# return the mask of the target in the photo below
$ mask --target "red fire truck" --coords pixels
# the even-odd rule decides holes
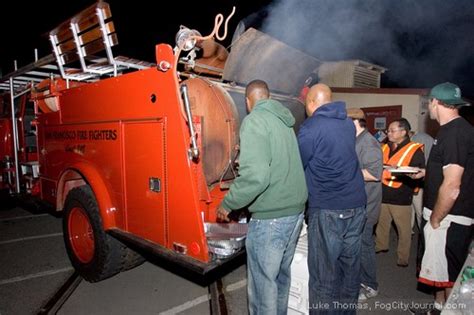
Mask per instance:
[[[63,213],[63,229],[66,248],[72,264],[82,277],[91,282],[99,281],[138,264],[143,260],[133,249],[149,252],[165,260],[204,275],[242,254],[246,230],[246,222],[217,223],[215,211],[237,173],[238,137],[239,124],[245,114],[244,79],[239,83],[222,80],[222,66],[204,62],[212,59],[205,52],[201,60],[195,56],[196,46],[209,46],[222,57],[227,57],[216,43],[184,27],[179,30],[175,49],[165,43],[155,46],[156,64],[113,55],[112,49],[118,42],[109,5],[100,1],[58,26],[49,35],[54,53],[1,78],[0,89],[4,90],[0,100],[0,136],[4,139],[0,145],[1,171],[1,186],[13,193],[25,193],[35,195]],[[274,93],[272,97],[281,101],[291,109],[300,123],[304,118],[304,107],[295,97]],[[188,55],[180,59],[181,51],[189,51]]]

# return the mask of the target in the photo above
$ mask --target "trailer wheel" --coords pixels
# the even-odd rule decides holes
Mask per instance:
[[[93,282],[97,282],[112,276],[121,271],[122,267],[123,247],[124,245],[104,231],[101,216],[100,218],[97,202],[91,189],[89,186],[81,186],[73,189],[68,193],[65,204],[65,211],[63,221],[63,231],[66,249],[73,266],[86,281]]]

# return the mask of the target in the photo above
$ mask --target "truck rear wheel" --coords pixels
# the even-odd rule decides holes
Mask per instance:
[[[89,186],[81,186],[73,189],[68,193],[65,204],[65,211],[63,221],[63,231],[66,249],[73,266],[86,281],[93,282],[97,282],[112,276],[121,271],[123,267],[124,245],[104,231],[101,216],[100,218],[97,202],[91,189]]]

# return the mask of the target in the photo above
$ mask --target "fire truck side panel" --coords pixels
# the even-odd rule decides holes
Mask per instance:
[[[188,255],[205,262],[209,262],[209,254],[203,224],[203,215],[204,209],[199,208],[198,180],[192,170],[193,164],[202,168],[200,160],[194,161],[189,159],[190,136],[189,129],[183,115],[183,111],[177,75],[174,66],[174,56],[171,46],[164,44],[156,45],[156,60],[158,65],[166,63],[172,67],[166,71],[157,71],[159,80],[156,84],[161,87],[157,102],[165,111],[165,157],[166,164],[165,187],[167,194],[165,202],[168,221],[167,233],[168,237],[167,247],[173,249],[184,252]]]
[[[164,198],[165,192],[163,188],[164,178],[164,168],[163,123],[154,121],[143,122],[128,122],[123,124],[123,153],[125,202],[126,206],[127,228],[129,232],[159,244],[165,244],[165,213]]]
[[[107,121],[155,119],[163,116],[164,110],[167,105],[164,98],[166,99],[165,90],[172,88],[161,85],[159,72],[154,68],[135,72],[68,89],[63,91],[60,100],[61,124],[82,123],[89,121]],[[176,99],[178,91],[174,91],[173,99]]]
[[[81,176],[84,181],[90,185],[95,194],[103,214],[104,227],[115,226],[124,227],[122,211],[123,207],[122,176],[120,122],[96,123],[48,126],[39,129],[40,135],[44,140],[42,151],[42,158],[46,166],[41,173],[41,188],[42,198],[57,206],[58,210],[62,210],[62,206],[68,191],[75,186],[67,186],[68,181],[81,179],[70,174],[72,171]],[[44,114],[39,117],[40,122],[39,126],[45,126],[41,123],[51,114]],[[97,192],[106,190],[106,195]],[[106,219],[112,215],[114,219]]]
[[[57,198],[57,209],[63,209],[65,200],[69,191],[73,188],[83,184],[88,184],[91,188],[98,203],[101,217],[103,222],[103,228],[106,230],[113,227],[121,227],[125,225],[120,205],[122,196],[117,193],[115,199],[110,193],[112,190],[112,185],[104,180],[104,177],[94,164],[81,161],[75,163],[61,175],[61,179],[57,185],[58,189]],[[80,176],[82,180],[78,180],[75,176],[73,180],[69,178],[75,174]]]
[[[188,151],[190,147],[190,133],[183,111],[177,75],[174,66],[173,49],[168,45],[157,45],[156,50],[157,64],[166,63],[171,67],[162,69],[152,68],[58,91],[58,103],[59,111],[41,114],[38,119],[39,136],[44,138],[41,150],[42,178],[42,194],[45,199],[52,200],[59,190],[64,192],[56,198],[63,199],[67,197],[63,187],[54,189],[51,180],[56,184],[61,183],[60,176],[75,169],[92,188],[99,205],[99,209],[106,230],[114,227],[140,236],[156,244],[205,262],[210,260],[203,224],[204,210],[199,200],[198,178],[192,168],[202,167],[200,159],[190,160]]]

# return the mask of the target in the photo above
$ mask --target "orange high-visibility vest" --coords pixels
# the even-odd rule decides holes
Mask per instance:
[[[391,157],[389,158],[390,149],[388,144],[384,144],[382,147],[383,155],[383,163],[386,164],[396,166],[409,166],[414,154],[418,149],[423,147],[423,144],[412,142],[410,142],[402,148]],[[384,171],[382,182],[385,185],[394,188],[400,188],[403,183],[397,180],[397,176],[391,176],[390,171]]]

